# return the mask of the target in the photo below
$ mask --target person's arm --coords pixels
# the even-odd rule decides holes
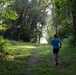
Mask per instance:
[[[50,44],[51,46],[53,44],[51,39]]]

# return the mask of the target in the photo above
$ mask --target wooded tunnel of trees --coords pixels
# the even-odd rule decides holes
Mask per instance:
[[[76,0],[0,0],[0,75],[76,75]],[[59,49],[57,49],[52,50],[52,45],[50,44],[50,40],[54,37],[54,34],[57,34],[62,43],[62,46],[60,46],[58,53],[56,51],[54,55],[53,56],[54,50],[57,50]],[[58,48],[57,43],[59,41],[55,42],[54,42],[56,46],[54,47]],[[59,58],[56,57],[60,56],[59,57]],[[58,63],[57,61],[58,58]],[[59,65],[56,65],[57,64]]]
[[[44,30],[47,34],[47,35],[46,39],[49,40],[55,33],[58,34],[58,35],[62,40],[66,38],[70,39],[71,45],[76,46],[76,0],[0,0],[0,35],[7,39],[12,40],[22,40],[26,42],[39,42],[41,37],[42,37],[43,32]]]

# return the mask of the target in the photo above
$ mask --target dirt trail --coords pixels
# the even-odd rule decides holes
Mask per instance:
[[[34,64],[34,62],[35,64],[38,59],[38,55],[39,51],[37,48],[35,51],[34,49],[33,56],[29,59],[28,64],[29,65],[27,69],[26,71],[25,69],[24,75],[31,75],[29,73],[31,69]],[[65,67],[65,66],[61,59],[59,57],[58,61],[59,63],[56,67],[58,70],[63,71]],[[50,54],[49,58],[46,58],[48,59],[44,61],[47,61],[52,64],[55,65],[54,56],[52,52],[50,52]]]
[[[55,65],[58,70],[62,70],[61,71],[65,68],[65,65],[60,58],[59,56],[58,61],[58,65],[56,66],[55,63],[54,57],[53,53],[50,53],[50,55],[49,59],[51,62],[51,63]]]
[[[28,64],[29,65],[27,69],[26,71],[25,69],[25,74],[23,75],[29,75],[30,70],[34,64],[37,60],[38,58],[38,54],[39,50],[37,48],[35,51],[34,49],[33,56],[29,59]]]

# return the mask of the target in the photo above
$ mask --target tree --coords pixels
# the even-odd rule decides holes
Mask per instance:
[[[18,19],[14,20],[8,20],[11,21],[12,25],[11,28],[15,31],[13,31],[10,29],[13,34],[13,35],[15,39],[16,40],[20,40],[20,39],[25,41],[29,41],[36,42],[38,37],[39,37],[39,40],[42,34],[42,28],[45,24],[46,11],[45,13],[46,8],[45,8],[47,4],[47,1],[41,0],[43,1],[39,0],[40,1],[36,0],[32,0],[30,3],[28,0],[15,0],[12,5],[13,6],[10,5],[12,10],[16,11],[18,15]]]
[[[76,46],[76,39],[75,41],[76,37],[76,14],[75,16],[76,12],[75,8],[76,10],[76,4],[75,6],[76,1],[74,0],[52,0],[52,3],[54,7],[53,9],[55,12],[54,13],[54,17],[53,18],[55,21],[52,22],[56,22],[57,25],[54,26],[58,26],[55,28],[57,29],[56,32],[57,33],[61,35],[63,36],[64,35],[64,38],[67,37],[71,36],[69,35],[73,36],[74,40],[74,44],[73,42],[74,46]],[[55,19],[56,19],[57,20],[55,20]],[[67,31],[67,32],[66,33],[66,31]],[[62,34],[63,34],[63,35],[62,35]]]
[[[12,20],[14,20],[18,18],[18,16],[16,12],[10,9],[10,4],[14,1],[10,0],[0,0],[0,15],[1,13],[0,20],[1,20],[3,24],[2,23],[0,27],[2,27],[0,29],[7,29],[5,28],[10,26],[8,26],[9,24],[9,19]],[[7,24],[6,22],[7,19]]]
[[[73,21],[74,33],[74,44],[76,47],[76,0],[71,0],[72,4],[72,9]]]

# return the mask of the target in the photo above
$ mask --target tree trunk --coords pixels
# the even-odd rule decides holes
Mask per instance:
[[[74,32],[74,43],[76,47],[76,10],[74,11],[72,11],[73,18],[73,22]]]
[[[17,39],[19,42],[20,38],[20,28],[18,28],[18,35]]]
[[[72,11],[73,21],[74,33],[74,44],[76,47],[76,0],[74,0],[73,3],[72,9],[74,9]]]

